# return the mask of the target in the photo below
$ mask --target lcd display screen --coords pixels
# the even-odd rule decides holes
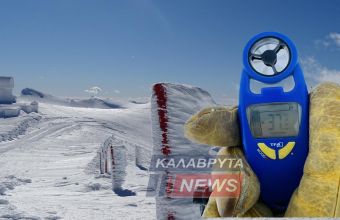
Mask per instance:
[[[282,137],[294,136],[298,135],[301,116],[301,111],[300,107],[298,103],[272,103],[270,104],[260,104],[249,106],[247,109],[247,115],[248,121],[252,134],[256,138]]]

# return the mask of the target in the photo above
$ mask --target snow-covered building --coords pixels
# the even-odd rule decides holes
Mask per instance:
[[[13,96],[12,91],[14,87],[14,81],[13,77],[8,77],[0,76],[0,104],[11,104],[16,102],[15,96]]]

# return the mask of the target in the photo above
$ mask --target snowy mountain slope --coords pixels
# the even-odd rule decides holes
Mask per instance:
[[[151,115],[150,102],[145,101],[133,103],[129,102],[119,102],[123,108],[91,108],[83,101],[83,107],[76,107],[69,101],[59,98],[43,94],[43,99],[37,93],[18,97],[19,100],[33,99],[39,101],[39,114],[35,115],[42,118],[34,123],[30,123],[19,135],[13,136],[12,140],[0,142],[0,219],[125,219],[156,219],[156,206],[154,197],[146,197],[146,189],[150,173],[146,169],[149,156],[146,152],[152,151],[153,147],[151,132]],[[179,138],[180,142],[171,142],[183,146],[190,143],[181,136],[182,130],[180,124],[193,113],[203,106],[213,104],[212,100],[197,88],[196,93],[192,92],[190,96],[185,89],[178,93],[176,89],[172,90],[173,97],[178,97],[181,103],[168,102],[172,112],[176,114],[176,108],[181,113],[172,117],[177,123],[171,123],[172,139]],[[112,138],[120,145],[118,157],[127,159],[119,171],[125,172],[114,183],[120,189],[126,189],[133,193],[128,196],[120,191],[112,191],[111,178],[107,175],[100,175],[98,168],[99,159],[98,151],[108,138]],[[3,133],[9,133],[10,127],[14,127],[25,118],[22,114],[18,119],[4,119],[0,121]],[[171,207],[182,211],[183,217],[192,216],[189,209],[183,209],[182,203],[176,203]],[[187,96],[189,103],[184,101]],[[30,114],[25,117],[30,117],[35,114]]]
[[[136,146],[142,149],[151,147],[150,108],[147,104],[128,109],[110,109],[80,108],[44,103],[40,103],[40,122],[31,126],[24,135],[16,138],[14,140],[0,143],[0,165],[1,169],[0,176],[0,188],[4,192],[0,196],[0,218],[9,218],[56,219],[60,218],[71,219],[110,219],[114,216],[118,218],[138,219],[142,216],[147,216],[151,219],[155,219],[155,210],[154,199],[150,197],[145,197],[145,189],[148,179],[148,172],[135,166],[135,152]],[[106,139],[112,135],[123,141],[128,153],[127,174],[123,183],[123,187],[136,192],[136,196],[122,197],[112,192],[110,179],[104,176],[99,175],[97,165],[97,151]],[[13,125],[17,122],[5,119],[1,122]]]

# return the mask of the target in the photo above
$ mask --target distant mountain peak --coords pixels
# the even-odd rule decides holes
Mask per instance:
[[[73,107],[92,108],[107,109],[111,109],[124,108],[119,104],[115,103],[108,99],[103,99],[96,97],[91,98],[87,99],[82,99],[64,98],[56,97],[39,91],[31,88],[26,88],[21,91],[21,96],[24,98],[28,98],[32,100],[36,99],[40,102],[50,103],[52,104],[66,106]]]
[[[21,93],[22,95],[27,96],[32,96],[42,98],[46,97],[45,96],[45,94],[41,92],[34,89],[28,88],[26,88],[22,90]]]

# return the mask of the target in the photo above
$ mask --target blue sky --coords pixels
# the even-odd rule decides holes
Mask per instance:
[[[0,0],[0,75],[11,75],[15,77],[17,92],[26,87],[30,87],[60,96],[88,96],[84,91],[94,85],[102,88],[102,96],[140,97],[150,95],[151,83],[163,81],[190,84],[202,87],[218,98],[227,99],[236,97],[242,65],[242,50],[248,40],[254,35],[263,31],[279,31],[289,36],[297,46],[308,78],[316,82],[328,79],[339,79],[340,71],[340,2],[335,0],[323,1],[283,1],[273,0],[269,1],[195,0],[114,0],[110,1],[102,0],[27,0],[23,1],[11,0]],[[316,71],[323,72],[320,76],[312,76]]]

